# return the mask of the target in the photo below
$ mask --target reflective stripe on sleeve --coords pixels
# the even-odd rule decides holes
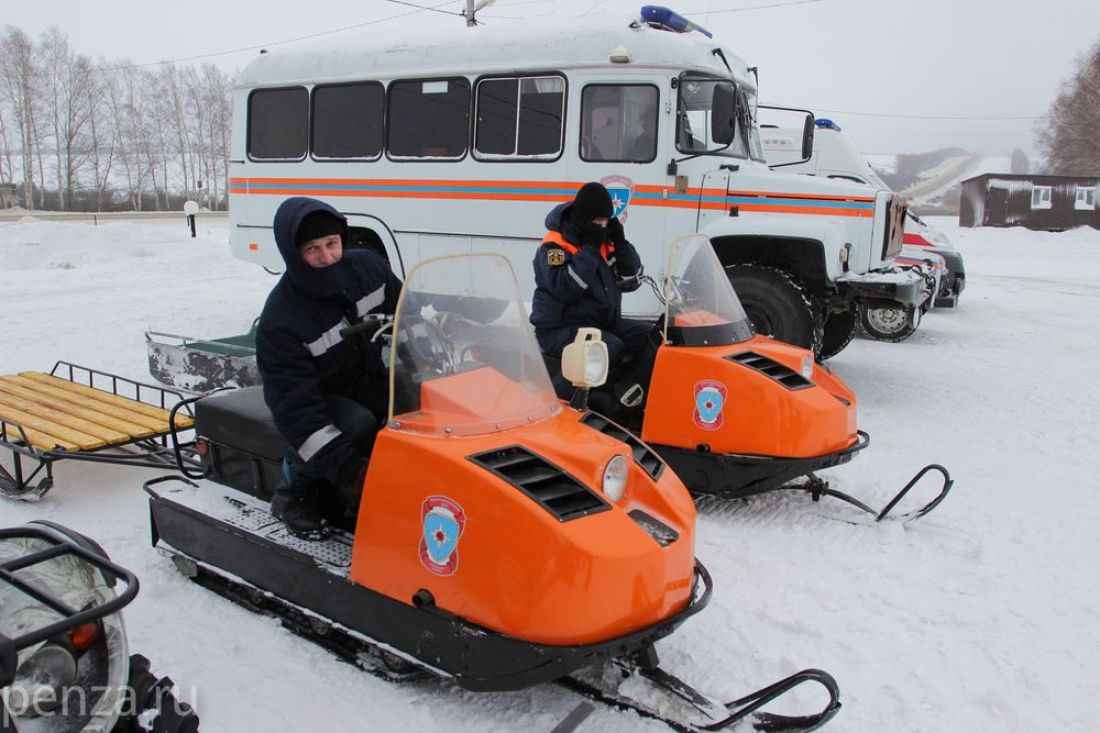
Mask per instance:
[[[616,262],[616,257],[612,257],[607,260],[608,267],[609,266],[613,266]]]
[[[574,270],[571,265],[567,266],[567,270],[569,274],[574,280],[578,285],[584,289],[588,289],[588,285]]]
[[[357,315],[361,317],[365,315],[383,303],[385,298],[385,285],[382,285],[372,292],[360,299],[356,304]]]
[[[323,427],[308,437],[304,443],[297,450],[297,451],[302,460],[307,462],[313,458],[316,454],[330,442],[341,434],[340,430],[332,424]]]
[[[303,344],[313,357],[317,357],[321,356],[343,340],[339,332],[344,328],[348,327],[349,324],[346,318],[342,318],[341,321],[323,333],[319,338],[312,342]]]

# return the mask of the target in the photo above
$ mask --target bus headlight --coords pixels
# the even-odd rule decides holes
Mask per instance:
[[[603,473],[602,484],[602,489],[604,493],[611,501],[616,503],[622,499],[625,493],[627,482],[629,467],[627,460],[622,455],[615,455],[606,465]]]

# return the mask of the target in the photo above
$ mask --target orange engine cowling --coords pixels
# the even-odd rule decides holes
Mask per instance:
[[[648,443],[690,449],[705,445],[715,454],[743,454],[790,458],[807,458],[821,456],[847,448],[856,442],[856,395],[838,378],[819,364],[814,364],[810,380],[801,376],[804,358],[813,363],[810,351],[757,335],[750,340],[730,345],[709,347],[660,347],[653,371],[641,437]]]
[[[560,645],[593,643],[645,628],[683,609],[690,600],[693,579],[695,509],[688,492],[672,470],[658,461],[634,462],[630,446],[582,423],[580,413],[564,408],[548,419],[520,428],[477,436],[428,436],[389,426],[378,434],[360,505],[350,580],[413,606],[415,594],[426,589],[439,607],[489,629],[531,642]],[[629,465],[625,492],[617,503],[604,495],[600,487],[606,465],[617,454]],[[651,521],[675,534],[677,539],[662,545]]]

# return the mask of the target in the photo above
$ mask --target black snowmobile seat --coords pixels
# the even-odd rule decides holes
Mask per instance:
[[[264,400],[262,387],[258,386],[213,393],[195,403],[195,425],[197,436],[224,445],[275,461],[281,461],[287,449],[287,443],[276,428],[273,417]]]

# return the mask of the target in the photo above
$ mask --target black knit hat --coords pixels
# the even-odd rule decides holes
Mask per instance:
[[[573,210],[571,215],[575,221],[588,222],[597,217],[611,218],[614,213],[614,209],[611,198],[606,188],[598,182],[590,182],[583,185],[577,193],[572,205]]]
[[[345,220],[326,211],[318,210],[307,214],[302,220],[295,234],[295,244],[299,247],[312,240],[335,234],[340,235],[343,240],[346,227]]]

